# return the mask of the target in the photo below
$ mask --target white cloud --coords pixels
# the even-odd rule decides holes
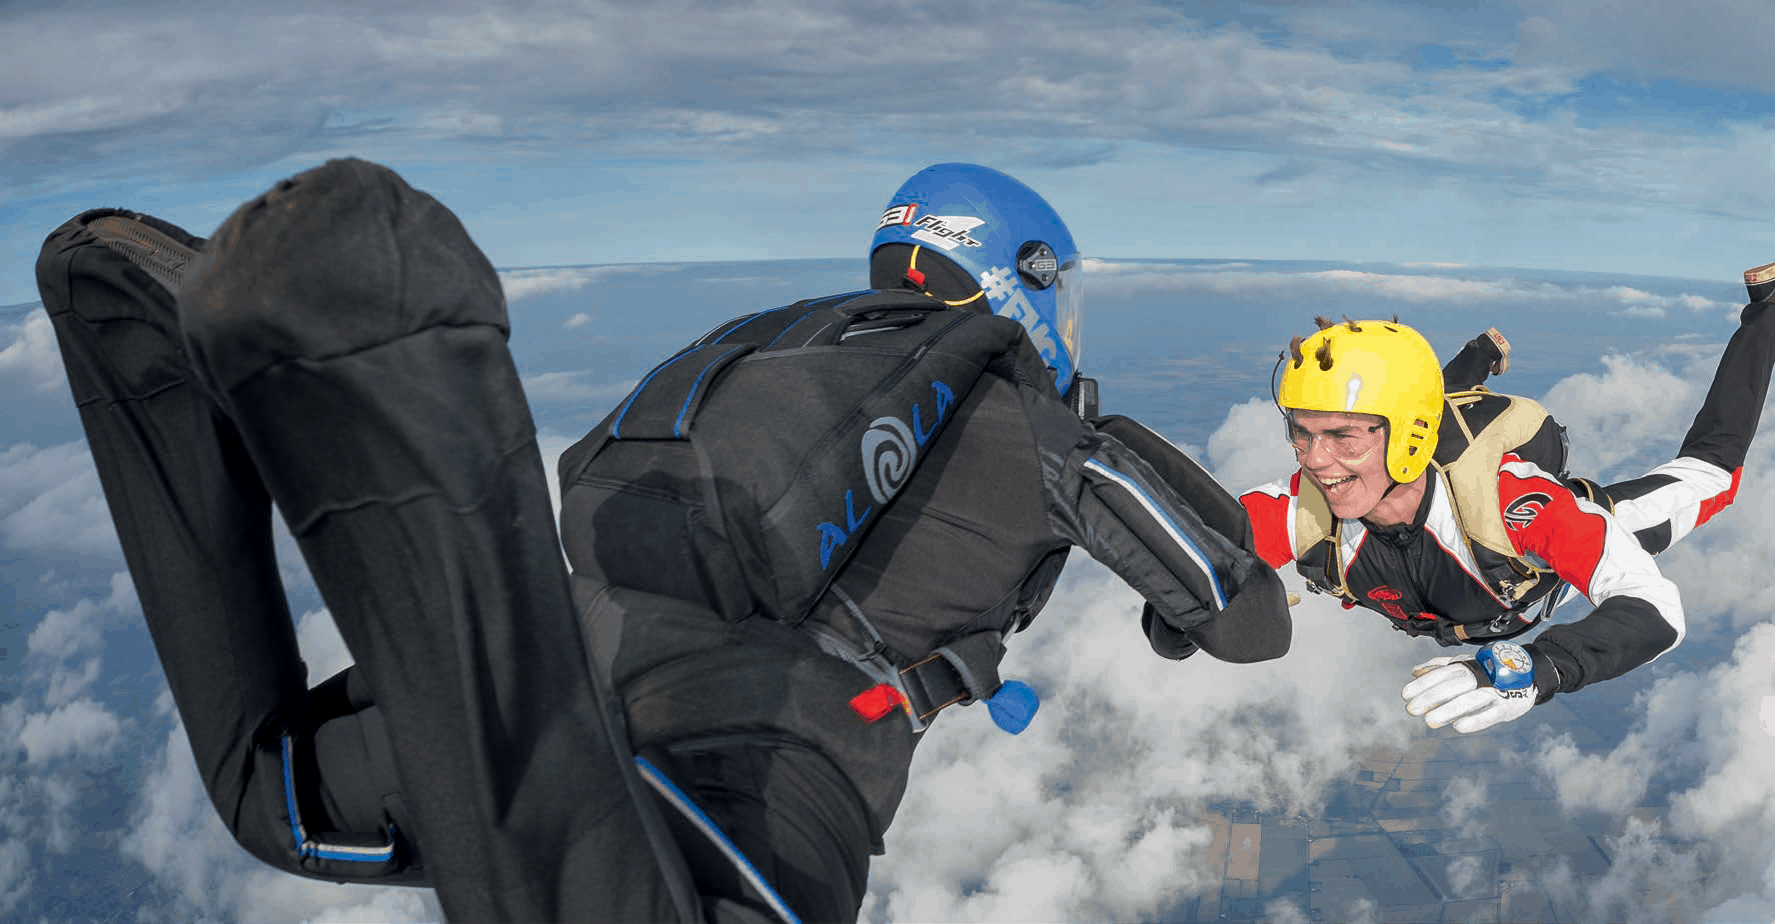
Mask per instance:
[[[1754,43],[1721,43],[1719,36],[1762,34],[1775,27],[1775,11],[1762,4],[1717,0],[1704,0],[1678,9],[1647,0],[1619,3],[1598,0],[1550,0],[1536,5],[1513,55],[1526,65],[1554,64],[1622,74],[1643,82],[1660,76],[1724,87],[1743,87],[1767,93],[1775,92],[1775,81],[1762,66]]]
[[[308,672],[308,683],[312,686],[337,673],[354,662],[328,610],[320,609],[302,614],[296,626],[298,646]]]
[[[1706,886],[1697,852],[1672,846],[1670,835],[1657,820],[1626,819],[1621,834],[1600,838],[1612,862],[1605,873],[1592,879],[1573,881],[1563,898],[1578,905],[1585,920],[1621,921],[1630,924],[1648,924],[1683,919],[1682,906],[1690,906]]]
[[[26,703],[20,698],[14,698],[0,705],[0,759],[9,759],[24,749],[17,736],[23,727],[27,714]],[[7,792],[7,780],[0,776],[0,796]],[[0,810],[0,821],[8,820],[8,813]],[[0,800],[0,807],[4,807],[4,802]]]
[[[636,384],[635,380],[612,383],[590,381],[595,372],[582,370],[566,372],[546,372],[522,378],[522,384],[528,398],[533,401],[542,400],[593,402],[612,405],[633,390]]]
[[[1603,373],[1579,373],[1561,380],[1539,400],[1567,430],[1571,448],[1570,467],[1573,473],[1607,482],[1633,477],[1674,456],[1703,395],[1706,381],[1679,375],[1655,360],[1635,356],[1607,355],[1602,357]]]
[[[1689,311],[1697,313],[1727,309],[1733,311],[1741,310],[1741,306],[1735,305],[1730,305],[1700,296],[1689,294],[1685,294],[1677,297],[1676,302],[1683,308]]]
[[[1227,489],[1236,494],[1252,487],[1286,477],[1296,469],[1293,453],[1283,437],[1282,418],[1274,403],[1267,399],[1254,398],[1230,409],[1224,422],[1210,438],[1204,462]]]
[[[1353,772],[1368,749],[1403,741],[1416,730],[1396,704],[1398,686],[1416,652],[1395,633],[1344,631],[1341,611],[1322,600],[1308,600],[1293,611],[1300,627],[1336,620],[1340,630],[1298,639],[1290,656],[1264,665],[1227,665],[1202,655],[1179,664],[1152,655],[1138,629],[1139,598],[1098,566],[1075,564],[1040,620],[1013,643],[1002,673],[1029,682],[1043,693],[1043,706],[1029,729],[1016,738],[999,732],[977,708],[947,713],[919,748],[907,797],[871,877],[870,920],[1129,920],[1150,916],[1221,881],[1220,861],[1206,855],[1210,832],[1198,816],[1207,801],[1229,799],[1311,816],[1322,806],[1329,783]],[[1133,875],[1157,867],[1159,875]]]
[[[642,275],[665,273],[679,268],[684,264],[672,263],[629,263],[588,266],[538,267],[515,267],[500,269],[498,273],[508,302],[514,302],[540,295],[577,291],[616,275]],[[568,329],[579,328],[592,320],[592,315],[582,312],[569,317],[564,326]]]
[[[602,268],[576,268],[508,269],[498,272],[508,303],[538,295],[578,290],[606,273]]]
[[[1605,294],[1611,297],[1629,305],[1648,304],[1659,300],[1658,296],[1635,288],[1624,286],[1612,286],[1603,290]]]
[[[29,209],[5,236],[22,244],[78,193],[137,192],[152,177],[151,197],[203,182],[207,198],[251,175],[260,183],[339,153],[370,157],[476,188],[465,216],[478,229],[501,225],[505,254],[585,250],[647,260],[656,252],[754,255],[790,243],[800,254],[830,253],[799,215],[752,223],[748,216],[781,188],[827,202],[861,184],[806,180],[810,172],[878,177],[906,165],[980,154],[930,131],[928,100],[943,99],[946,118],[991,141],[989,159],[1020,174],[1106,167],[1079,195],[1105,202],[1097,217],[1123,248],[1144,249],[1168,235],[1211,254],[1217,241],[1298,243],[1302,255],[1344,255],[1371,241],[1435,263],[1535,263],[1557,246],[1619,269],[1637,253],[1667,270],[1707,269],[1775,200],[1766,178],[1770,131],[1755,105],[1709,108],[1673,127],[1659,119],[1589,118],[1584,82],[1605,62],[1651,73],[1690,73],[1692,65],[1668,56],[1620,56],[1597,37],[1625,28],[1639,45],[1660,40],[1624,15],[1590,30],[1548,10],[1500,13],[1485,22],[1419,5],[1235,4],[1208,9],[1144,0],[1085,6],[1054,0],[990,0],[959,20],[938,3],[894,5],[894,27],[921,36],[916,61],[881,41],[880,4],[785,1],[764,7],[669,0],[642,8],[582,2],[488,8],[449,0],[417,9],[354,6],[328,0],[294,11],[207,2],[145,14],[126,6],[108,9],[101,25],[60,5],[14,16],[0,52],[23,76],[0,94],[0,137],[8,141],[8,198]],[[1459,68],[1415,69],[1419,43],[1454,46]],[[1750,49],[1734,49],[1748,66],[1722,69],[1721,88],[1741,90],[1759,80]],[[757,169],[762,181],[720,190],[695,176]],[[1017,37],[1014,67],[999,22],[1042,22]],[[1242,231],[1212,217],[1234,213],[1276,232]],[[540,211],[572,211],[581,219],[556,225],[528,219]],[[915,70],[920,93],[880,94]],[[1211,220],[1177,220],[1172,197]],[[507,173],[534,169],[548,179],[527,187]],[[227,210],[208,201],[191,218],[212,221]],[[1173,196],[1152,196],[1152,164]],[[1197,237],[1174,229],[1188,223],[1215,230]],[[1106,197],[1104,179],[1133,189]],[[534,294],[507,278],[514,300]]]
[[[1257,16],[1197,16],[1157,3],[1116,3],[1104,8],[997,0],[958,20],[939,4],[901,4],[892,13],[896,26],[921,38],[916,63],[875,39],[882,14],[875,5],[806,3],[714,7],[673,0],[640,11],[594,3],[490,8],[448,2],[419,12],[361,10],[317,3],[296,14],[249,7],[142,13],[114,8],[103,31],[69,13],[23,15],[7,54],[29,78],[14,82],[0,136],[22,147],[23,179],[91,168],[95,161],[123,175],[128,152],[172,150],[183,164],[259,164],[301,149],[309,158],[338,149],[424,149],[427,160],[490,144],[517,158],[596,144],[602,157],[695,157],[867,150],[870,142],[895,143],[926,126],[929,99],[944,99],[950,118],[993,140],[1000,156],[1065,163],[1103,158],[1118,145],[1141,143],[1214,151],[1257,151],[1332,164],[1346,175],[1471,176],[1500,188],[1528,185],[1611,193],[1616,201],[1699,188],[1729,203],[1707,178],[1729,160],[1720,139],[1571,120],[1557,111],[1584,72],[1551,52],[1592,34],[1557,16],[1546,17],[1525,63],[1491,69],[1412,70],[1409,51],[1420,41],[1450,39],[1471,57],[1503,59],[1515,37],[1502,28],[1482,39],[1464,22],[1433,28],[1359,30],[1332,37],[1320,5]],[[1014,69],[997,22],[1042,22],[1019,35]],[[875,91],[916,67],[921,93],[899,96]],[[1554,107],[1553,116],[1520,116],[1512,100]],[[1756,69],[1749,56],[1722,84],[1737,87]],[[1628,15],[1608,23],[1651,42]],[[244,85],[256,93],[221,97],[214,88]],[[51,138],[61,140],[67,164],[48,157]],[[95,58],[109,67],[72,68],[65,62]],[[251,41],[255,55],[223,54]],[[1640,69],[1663,56],[1626,59]],[[213,130],[201,136],[192,124],[206,118]],[[794,68],[759,66],[793,57]],[[498,79],[464,82],[463,71]]]
[[[33,831],[51,851],[65,854],[71,852],[78,832],[76,812],[80,805],[82,793],[80,783],[70,776],[45,772],[32,779],[37,805],[42,811],[39,824]]]
[[[27,650],[29,654],[58,660],[98,648],[101,641],[98,620],[100,604],[90,600],[81,600],[71,609],[53,610],[46,614],[27,638]]]
[[[100,675],[101,659],[94,657],[85,660],[78,668],[70,669],[58,666],[51,673],[43,697],[44,705],[51,707],[57,707],[70,703],[90,689]]]
[[[0,915],[8,914],[30,893],[32,882],[29,852],[22,840],[11,838],[0,841]]]
[[[244,877],[252,860],[232,839],[218,817],[203,788],[182,725],[168,735],[134,805],[132,824],[119,843],[122,854],[144,865],[183,905],[212,920],[227,906],[223,898],[233,883]],[[170,709],[170,695],[163,704]]]
[[[28,443],[13,444],[0,451],[0,536],[11,548],[72,551],[121,557],[116,532],[98,482],[96,470],[83,440],[40,449]]]
[[[1484,834],[1484,821],[1481,816],[1488,799],[1488,787],[1484,780],[1476,777],[1461,777],[1451,781],[1442,791],[1443,801],[1441,812],[1445,827],[1457,840],[1475,840]]]
[[[442,920],[440,909],[431,890],[317,882],[259,868],[241,884],[234,901],[235,914],[258,921],[310,924],[436,924]]]
[[[9,335],[14,339],[4,347],[0,349],[0,377],[15,380],[38,392],[53,392],[66,387],[66,379],[52,325],[45,311],[40,308],[27,315],[24,321],[5,332],[0,332],[0,338]]]
[[[1680,829],[1718,831],[1738,826],[1775,833],[1775,784],[1745,781],[1763,776],[1758,770],[1775,764],[1775,737],[1764,726],[1762,713],[1765,701],[1775,692],[1775,624],[1766,623],[1749,629],[1736,647],[1732,660],[1701,675],[1701,689],[1686,689],[1683,675],[1665,679],[1651,691],[1652,708],[1657,709],[1664,698],[1693,697],[1689,702],[1706,705],[1699,709],[1692,727],[1706,773],[1672,801],[1672,820]]]
[[[1235,264],[1206,265],[1120,262],[1090,259],[1085,262],[1092,291],[1126,295],[1144,292],[1190,291],[1239,298],[1284,298],[1307,301],[1317,297],[1355,296],[1421,305],[1475,305],[1508,301],[1570,305],[1618,305],[1617,314],[1641,317],[1664,317],[1669,310],[1730,312],[1734,305],[1692,294],[1662,295],[1622,286],[1593,287],[1509,277],[1483,278],[1437,274],[1408,274],[1346,269],[1306,271]]]
[[[27,637],[26,646],[29,663],[27,678],[43,687],[43,705],[53,708],[70,703],[91,687],[100,675],[104,633],[137,608],[134,589],[126,570],[112,575],[109,595],[102,599],[83,598],[70,607],[47,612]],[[77,658],[82,660],[78,666],[71,668],[65,662]]]
[[[90,699],[80,699],[47,712],[26,715],[17,740],[26,750],[28,763],[37,764],[63,757],[104,754],[113,746],[122,728],[122,722],[105,707]]]
[[[343,885],[301,878],[266,867],[237,845],[222,824],[203,789],[182,726],[168,735],[136,804],[131,826],[120,841],[123,854],[145,865],[172,898],[165,912],[173,919],[238,920],[271,924],[385,922],[392,924],[441,921],[441,914],[430,890],[381,886]]]
[[[1486,875],[1489,871],[1479,856],[1474,854],[1463,854],[1455,857],[1447,863],[1445,870],[1451,889],[1449,897],[1453,899],[1474,899],[1489,896],[1493,891],[1495,885]]]
[[[1274,924],[1309,924],[1311,919],[1298,903],[1289,899],[1280,898],[1271,900],[1264,905],[1265,920]]]

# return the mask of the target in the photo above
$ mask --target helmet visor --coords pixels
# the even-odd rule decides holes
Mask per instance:
[[[1082,343],[1082,318],[1083,260],[1075,255],[1060,267],[1055,283],[1055,314],[1054,321],[1061,340],[1063,349],[1071,364],[1071,374],[1078,374],[1081,361]],[[1063,392],[1070,382],[1057,382]]]

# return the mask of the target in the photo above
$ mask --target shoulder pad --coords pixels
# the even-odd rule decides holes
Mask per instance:
[[[1434,466],[1447,479],[1452,501],[1464,531],[1472,541],[1509,558],[1517,556],[1499,512],[1498,471],[1504,455],[1532,443],[1550,422],[1550,415],[1534,400],[1477,389],[1446,395],[1447,410],[1442,421]],[[1564,467],[1562,459],[1531,459],[1544,466],[1551,462],[1553,475]]]
[[[1294,478],[1297,497],[1294,536],[1295,555],[1298,559],[1314,546],[1328,538],[1332,533],[1336,519],[1330,511],[1328,500],[1315,482],[1298,471]]]

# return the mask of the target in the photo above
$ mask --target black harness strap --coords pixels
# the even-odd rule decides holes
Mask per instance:
[[[901,688],[908,698],[908,706],[921,722],[927,722],[940,710],[952,705],[966,705],[992,696],[1002,685],[997,666],[1005,650],[1002,634],[997,631],[981,631],[963,637],[934,651],[931,655],[901,671]]]

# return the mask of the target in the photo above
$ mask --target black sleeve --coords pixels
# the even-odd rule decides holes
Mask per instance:
[[[1101,429],[1074,419],[1073,427],[1085,429],[1086,437],[1073,441],[1066,458],[1049,467],[1056,474],[1054,511],[1063,534],[1117,574],[1148,601],[1142,624],[1156,652],[1171,658],[1187,657],[1197,646],[1218,659],[1243,663],[1272,659],[1288,652],[1292,627],[1283,587],[1277,574],[1256,556],[1249,521],[1237,500],[1187,456],[1153,432],[1126,418],[1100,418]]]
[[[1503,353],[1486,335],[1482,334],[1463,345],[1461,349],[1443,368],[1444,390],[1448,392],[1466,391],[1483,384],[1492,373],[1494,365],[1503,359]]]
[[[1525,647],[1556,668],[1557,692],[1570,693],[1594,683],[1619,676],[1652,660],[1678,643],[1681,635],[1653,603],[1636,597],[1623,595],[1606,598],[1592,612],[1577,623],[1550,626]]]

